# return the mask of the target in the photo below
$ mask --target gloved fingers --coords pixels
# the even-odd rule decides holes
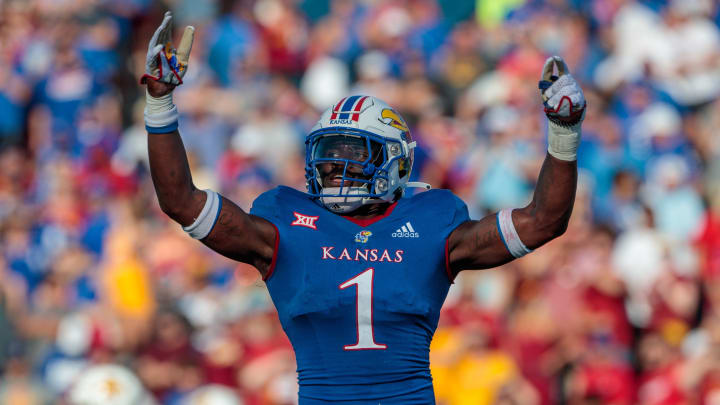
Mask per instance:
[[[554,72],[555,61],[555,57],[554,56],[546,59],[543,69],[542,73],[542,77],[541,80],[547,81],[551,81],[551,78]]]
[[[151,38],[148,49],[148,55],[155,55],[158,53],[152,51],[156,48],[156,45],[160,44],[164,45],[166,42],[166,38],[169,38],[168,32],[168,28],[171,26],[172,14],[169,10],[165,14],[161,24],[156,30]]]
[[[177,49],[177,58],[179,62],[183,65],[188,65],[189,57],[193,43],[194,39],[195,28],[192,26],[187,26],[184,31],[182,38]]]
[[[555,55],[557,56],[553,56],[554,62],[555,60],[555,65],[557,66],[558,72],[557,76],[562,77],[563,75],[570,74],[569,67],[568,69],[567,65],[562,57]]]
[[[158,44],[149,50],[147,64],[147,66],[153,68],[153,69],[157,68],[158,62],[158,60],[157,55],[164,49],[164,45]]]
[[[164,27],[160,34],[159,39],[159,44],[167,45],[165,46],[171,49],[172,37],[172,15],[169,11],[165,14],[166,16],[163,21]],[[166,21],[167,18],[167,23]]]
[[[542,77],[538,85],[541,91],[542,98],[545,106],[545,112],[552,122],[561,123],[560,125],[574,125],[582,121],[584,117],[586,102],[582,90],[577,82],[572,76],[568,67],[563,58],[559,56],[552,56],[545,61],[542,73]]]
[[[542,80],[551,81],[554,75],[556,79],[570,73],[569,69],[567,65],[562,57],[556,55],[551,57],[547,58],[543,67]],[[557,73],[555,76],[555,67],[557,67]]]
[[[554,56],[547,58],[543,67],[541,80],[539,82],[539,87],[541,91],[541,96],[544,103],[553,95],[547,92],[557,81],[561,77],[569,72],[567,66],[562,58],[558,56]],[[555,74],[556,65],[558,73]]]
[[[579,87],[573,77],[569,74],[565,74],[557,79],[543,92],[543,96],[545,97],[545,101],[552,98],[556,94],[564,88],[571,86]]]
[[[141,79],[141,83],[145,83],[148,78],[175,85],[179,85],[183,83],[182,79],[186,71],[189,59],[189,55],[193,44],[195,29],[191,26],[186,27],[179,45],[179,50],[175,49],[172,44],[172,13],[168,11],[165,14],[162,23],[155,32],[149,44],[146,62],[146,72]]]

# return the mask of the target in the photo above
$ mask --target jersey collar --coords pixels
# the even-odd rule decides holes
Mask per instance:
[[[397,205],[397,201],[389,206],[384,213],[374,217],[370,218],[354,218],[350,216],[340,215],[344,218],[352,222],[361,227],[366,227],[371,225],[389,216]]]

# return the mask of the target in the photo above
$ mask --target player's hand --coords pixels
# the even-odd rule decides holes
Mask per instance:
[[[574,125],[580,123],[584,118],[586,103],[582,90],[577,82],[572,76],[564,60],[558,56],[553,56],[546,60],[539,86],[544,104],[546,114],[550,120],[561,125]],[[557,66],[557,74],[553,73]]]
[[[193,42],[195,29],[191,26],[186,27],[177,50],[172,45],[171,39],[172,31],[172,15],[169,10],[164,16],[163,21],[150,40],[146,57],[145,73],[141,79],[141,83],[148,83],[148,93],[154,97],[160,97],[170,93],[178,85],[182,84],[182,79],[186,73],[191,49]]]

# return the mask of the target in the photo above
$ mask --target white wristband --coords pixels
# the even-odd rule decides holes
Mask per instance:
[[[566,161],[573,161],[577,160],[577,151],[579,146],[581,134],[581,122],[571,126],[562,126],[548,119],[548,152],[555,158]]]
[[[497,226],[501,236],[501,238],[506,247],[513,257],[518,258],[532,252],[532,250],[528,249],[520,239],[512,220],[512,209],[503,209],[497,215]]]
[[[146,107],[144,113],[146,129],[150,133],[164,133],[171,132],[177,129],[179,115],[177,108],[173,103],[172,97],[172,93],[157,98],[153,97],[146,91]]]
[[[199,215],[191,225],[181,228],[192,237],[196,239],[203,239],[211,232],[216,222],[222,207],[222,200],[218,194],[211,190],[207,189],[203,190],[207,196],[205,204]]]

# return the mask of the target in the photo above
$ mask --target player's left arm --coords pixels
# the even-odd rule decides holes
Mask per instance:
[[[579,144],[586,103],[582,91],[570,74],[562,58],[555,56],[546,61],[540,86],[548,120],[548,151],[541,169],[532,200],[528,205],[520,209],[504,210],[476,221],[467,221],[456,228],[449,237],[448,244],[449,265],[454,274],[465,269],[484,269],[498,266],[530,252],[564,233],[567,227],[573,208],[577,183],[577,148]],[[557,64],[558,76],[552,73]]]

